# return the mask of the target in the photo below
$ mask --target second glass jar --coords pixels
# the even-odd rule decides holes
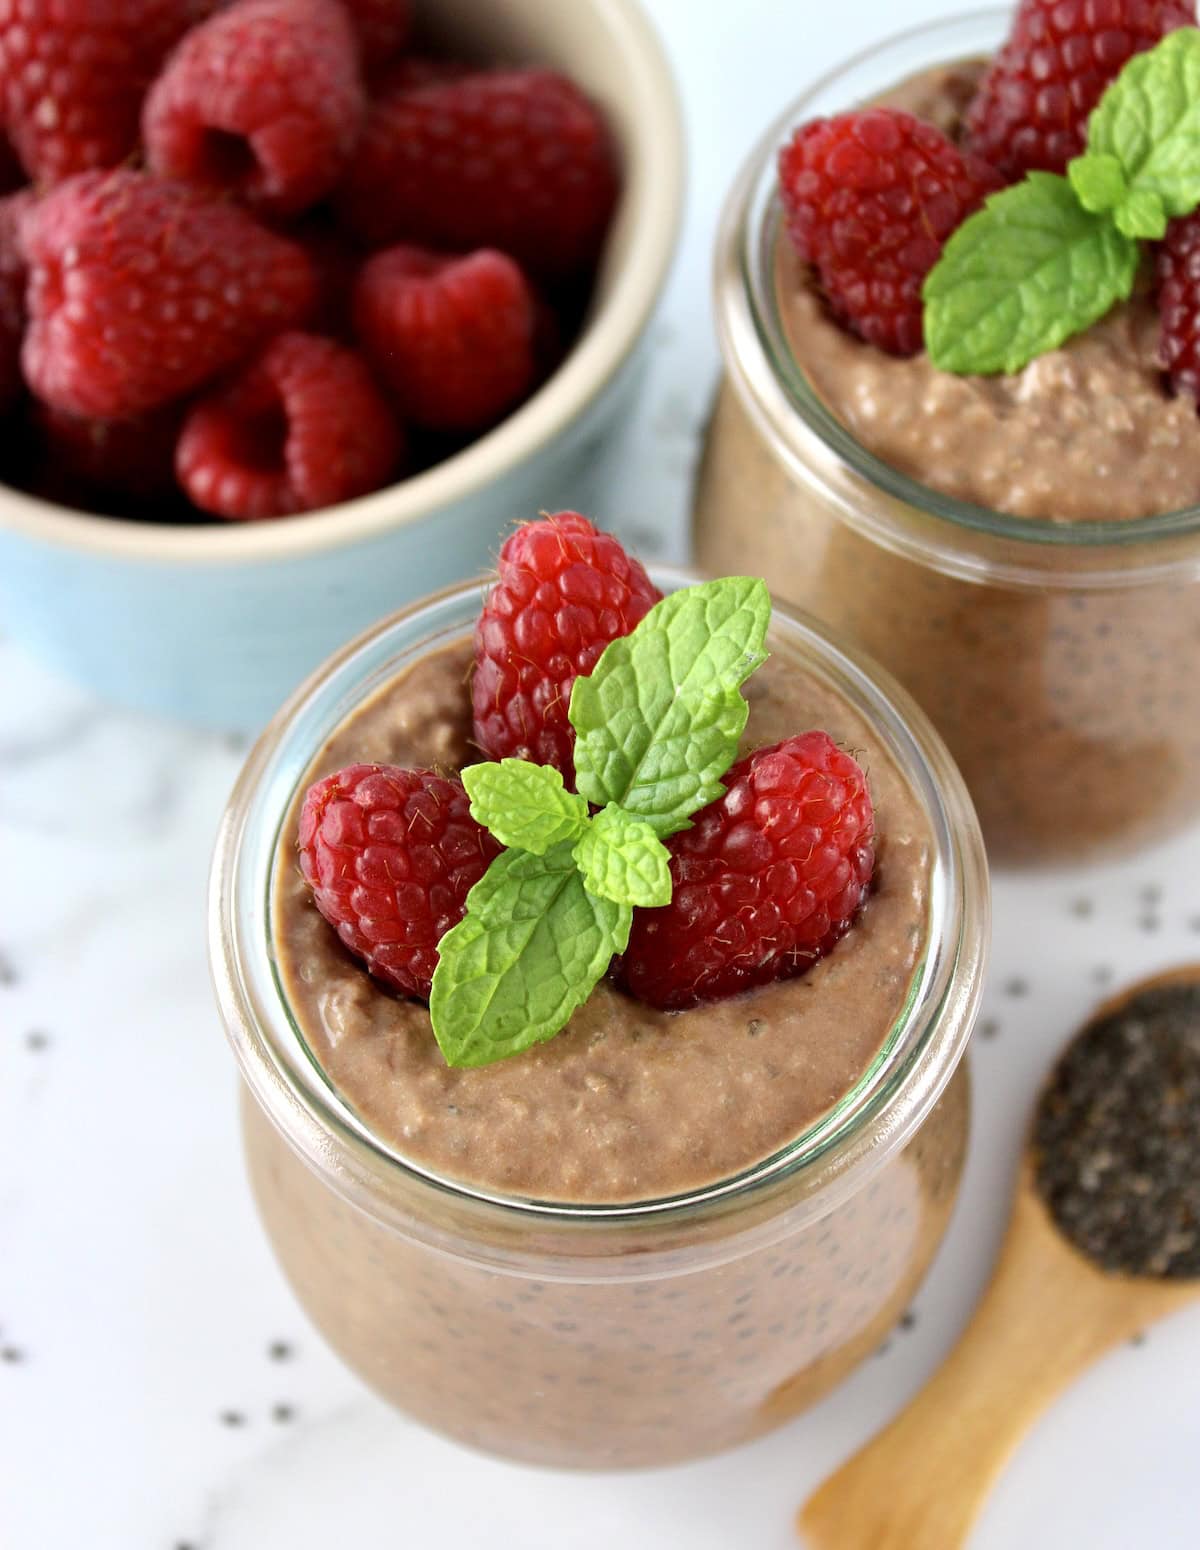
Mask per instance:
[[[725,371],[697,484],[694,519],[698,561],[706,571],[763,573],[781,595],[848,633],[901,680],[934,721],[967,779],[993,860],[1020,864],[1097,859],[1164,835],[1200,814],[1200,653],[1200,508],[1129,521],[1051,522],[989,511],[934,492],[876,459],[836,420],[810,387],[789,347],[777,304],[774,261],[782,223],[774,173],[777,150],[797,123],[874,99],[914,71],[992,53],[1011,19],[1000,10],[920,28],[858,57],[793,104],[760,143],[731,193],[717,243],[716,307]]]

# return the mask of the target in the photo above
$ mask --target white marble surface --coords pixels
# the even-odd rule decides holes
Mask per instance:
[[[995,963],[986,1018],[974,1051],[977,1125],[964,1194],[947,1244],[914,1308],[915,1321],[818,1410],[763,1441],[710,1463],[638,1476],[564,1476],[495,1464],[432,1437],[386,1410],[331,1357],[294,1302],[260,1237],[244,1187],[234,1117],[234,1074],[214,1016],[204,958],[203,895],[210,840],[241,751],[225,741],[114,713],[46,674],[10,643],[0,643],[0,1542],[5,1550],[326,1550],[330,1544],[596,1550],[614,1543],[695,1550],[790,1546],[794,1504],[913,1392],[954,1339],[982,1283],[1001,1228],[1004,1194],[1029,1100],[1057,1044],[1108,984],[1200,954],[1200,835],[1101,872],[998,881]],[[708,243],[721,190],[767,111],[850,49],[904,22],[937,15],[936,0],[857,0],[841,10],[779,0],[652,0],[684,82],[695,162],[686,243],[657,332],[658,354],[641,415],[613,456],[611,519],[657,553],[681,554],[686,481],[716,364],[707,307]],[[972,1541],[972,1550],[1089,1546],[1091,1550],[1192,1550],[1200,1538],[1200,1311],[1155,1328],[1140,1347],[1119,1350],[1049,1414],[1014,1460]]]

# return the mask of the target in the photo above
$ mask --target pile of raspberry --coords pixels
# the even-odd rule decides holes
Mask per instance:
[[[995,192],[1035,169],[1063,174],[1069,161],[1085,150],[1087,120],[1105,90],[1130,58],[1178,27],[1197,25],[1196,0],[1019,0],[1008,38],[981,76],[957,140],[903,110],[875,108],[815,120],[799,128],[779,156],[780,192],[789,235],[801,258],[810,265],[829,312],[844,328],[887,353],[910,357],[923,347],[921,287],[951,234]],[[1200,212],[1172,222],[1156,254],[1163,365],[1173,387],[1200,395],[1200,218]]]
[[[619,189],[615,147],[601,112],[573,82],[550,70],[483,65],[421,52],[409,0],[25,0],[0,6],[0,414],[5,421],[0,477],[48,498],[90,510],[165,520],[277,517],[329,506],[369,493],[458,451],[515,409],[555,368],[579,327]]]

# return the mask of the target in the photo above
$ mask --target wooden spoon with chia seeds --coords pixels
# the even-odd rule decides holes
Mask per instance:
[[[901,1414],[818,1489],[801,1510],[797,1526],[812,1550],[956,1550],[964,1544],[993,1484],[1028,1428],[1059,1393],[1097,1358],[1166,1315],[1200,1300],[1200,964],[1144,980],[1100,1006],[1062,1055],[1039,1099],[1018,1178],[1010,1225],[990,1284],[964,1334],[941,1368]]]

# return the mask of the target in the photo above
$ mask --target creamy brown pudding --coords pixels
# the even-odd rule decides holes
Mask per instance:
[[[542,1199],[587,1202],[633,1201],[679,1194],[730,1177],[786,1145],[837,1102],[861,1078],[904,1008],[927,931],[930,834],[914,795],[859,715],[778,654],[749,680],[746,751],[818,726],[854,752],[868,773],[880,823],[875,887],[853,931],[805,977],[683,1013],[658,1013],[603,982],[561,1035],[521,1055],[475,1070],[450,1070],[435,1043],[426,1007],[390,994],[350,957],[319,913],[286,845],[276,893],[276,942],[284,988],[310,1049],[331,1082],[381,1140],[418,1165],[493,1191]],[[359,710],[322,750],[304,784],[356,761],[458,767],[471,762],[469,699],[465,690],[472,650],[467,643],[423,659]],[[295,812],[285,833],[294,849]]]
[[[480,1070],[448,1070],[434,1042],[426,1008],[390,995],[349,958],[310,902],[295,866],[296,801],[280,827],[274,875],[273,965],[292,1033],[374,1140],[356,1142],[297,1090],[313,1073],[286,1078],[286,1097],[254,1051],[243,1055],[251,1091],[243,1116],[250,1174],[263,1220],[287,1275],[317,1325],[356,1372],[394,1403],[455,1438],[526,1461],[585,1467],[663,1464],[730,1446],[778,1424],[811,1403],[876,1347],[914,1294],[944,1233],[961,1175],[968,1120],[966,1067],[954,1068],[973,1018],[985,948],[982,856],[974,820],[943,754],[919,729],[904,773],[863,689],[846,690],[797,627],[773,626],[770,661],[748,683],[750,746],[821,724],[867,768],[878,813],[878,882],[852,932],[808,975],[680,1014],[655,1014],[605,985],[552,1042]],[[346,762],[469,763],[468,643],[427,651],[350,714],[298,776],[298,787]],[[825,1119],[822,1143],[753,1185],[740,1175]],[[224,1001],[236,1043],[246,1025],[233,991]],[[686,1197],[665,1212],[636,1204],[669,1195]],[[405,1163],[435,1171],[451,1183],[434,1186]],[[559,1206],[530,1208],[529,1195]]]
[[[1194,520],[1173,536],[1139,536],[1138,522],[1200,501],[1200,421],[1192,401],[1165,393],[1157,363],[1157,315],[1142,293],[1084,333],[1010,377],[959,377],[936,371],[926,356],[893,359],[845,332],[827,316],[809,276],[785,241],[769,246],[776,319],[760,319],[755,345],[725,352],[730,371],[717,399],[694,499],[697,558],[713,574],[736,567],[769,576],[778,593],[846,632],[899,678],[931,716],[967,779],[993,859],[1025,863],[1096,857],[1157,838],[1200,812],[1200,675],[1188,669],[1200,654],[1200,535]],[[861,446],[930,491],[989,510],[938,507],[935,498],[886,486],[826,442],[793,382],[796,370]],[[938,66],[879,96],[955,131],[977,66]],[[727,343],[751,302],[733,248],[723,254],[721,297]],[[988,511],[1020,518],[1001,531]],[[747,226],[735,240],[755,249]]]

